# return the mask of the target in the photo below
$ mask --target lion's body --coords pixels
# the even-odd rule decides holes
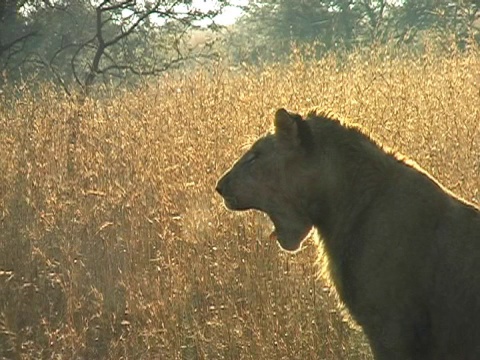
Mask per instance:
[[[255,161],[245,162],[248,152],[219,183],[218,188],[232,209],[239,210],[253,208],[266,212],[274,223],[279,242],[285,249],[296,250],[312,226],[319,231],[328,258],[330,275],[341,299],[367,335],[376,359],[480,359],[480,211],[446,190],[427,173],[418,167],[383,149],[356,127],[349,127],[325,116],[312,114],[305,120],[279,109],[276,116],[276,133],[259,140],[249,152],[256,153]],[[243,195],[248,187],[251,194]]]

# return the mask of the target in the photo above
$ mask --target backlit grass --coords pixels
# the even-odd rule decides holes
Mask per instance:
[[[220,65],[182,75],[168,75],[133,92],[120,92],[108,99],[73,102],[45,84],[37,94],[25,90],[17,100],[0,99],[0,358],[19,359],[370,359],[369,351],[360,332],[350,328],[341,315],[327,286],[316,276],[314,243],[308,241],[303,252],[289,256],[267,239],[271,224],[261,214],[250,212],[239,214],[226,211],[213,191],[216,180],[251,141],[270,129],[274,111],[281,106],[299,112],[316,105],[331,108],[375,133],[378,139],[414,159],[454,192],[475,203],[480,203],[480,54],[475,49],[469,53],[440,56],[431,51],[418,58],[382,50],[352,53],[341,62],[333,55],[317,62],[298,55],[288,64],[236,69]]]

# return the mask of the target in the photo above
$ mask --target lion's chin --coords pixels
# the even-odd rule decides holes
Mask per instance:
[[[274,229],[270,235],[270,240],[276,240],[282,249],[290,252],[294,252],[299,250],[304,239],[308,236],[310,232],[312,227],[308,227],[301,230],[299,229],[291,229],[290,231],[280,230]]]

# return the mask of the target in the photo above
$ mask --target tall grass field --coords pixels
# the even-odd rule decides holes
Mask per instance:
[[[206,359],[372,359],[362,331],[349,323],[328,282],[318,277],[315,242],[308,240],[299,254],[285,253],[267,237],[273,225],[258,212],[233,213],[224,209],[220,197],[214,193],[215,181],[252,142],[271,128],[274,112],[281,107],[302,113],[314,106],[325,107],[362,126],[384,144],[412,158],[455,193],[478,205],[480,201],[480,51],[475,49],[462,53],[441,54],[429,49],[419,57],[386,47],[342,56],[330,55],[319,61],[299,52],[286,63],[259,67],[214,65],[182,74],[168,74],[133,91],[119,90],[107,97],[95,100],[75,101],[46,84],[23,88],[22,95],[14,98],[0,93],[0,359],[133,359],[187,360]]]

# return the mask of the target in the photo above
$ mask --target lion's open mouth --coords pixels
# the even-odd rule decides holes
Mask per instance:
[[[271,234],[270,232],[269,239],[272,241],[277,241],[280,246],[285,250],[290,251],[295,251],[299,249],[303,240],[307,237],[311,230],[312,226],[292,227],[293,228],[277,227],[274,221],[275,226]]]
[[[236,200],[234,197],[224,196],[223,197],[225,207],[231,210],[236,210]]]
[[[243,211],[252,209],[252,207],[251,206],[247,206],[241,203],[236,197],[232,196],[222,196],[223,198],[225,207],[230,210],[237,211]]]

